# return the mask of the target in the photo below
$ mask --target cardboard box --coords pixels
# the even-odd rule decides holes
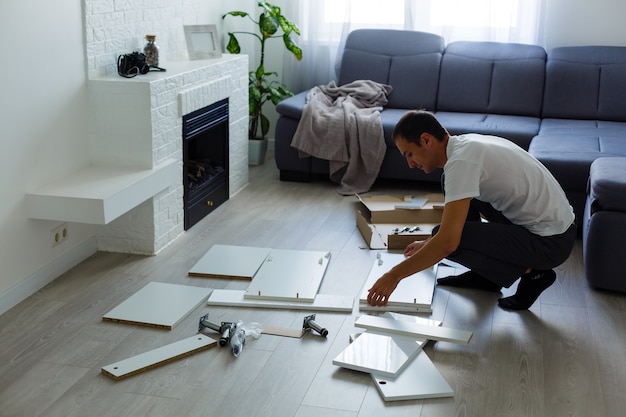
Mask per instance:
[[[427,194],[415,196],[393,196],[387,195],[362,197],[357,195],[360,203],[356,215],[357,226],[368,245],[370,249],[397,249],[402,250],[413,241],[426,239],[430,236],[434,227],[440,224],[443,210],[443,194]],[[395,207],[414,197],[423,197],[427,199],[426,205],[418,209],[404,209]],[[413,228],[417,226],[417,230],[398,233],[395,231],[406,227]]]

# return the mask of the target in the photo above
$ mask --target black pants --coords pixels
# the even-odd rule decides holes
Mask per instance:
[[[532,233],[523,227],[512,224],[502,213],[496,210],[489,204],[476,199],[472,199],[460,243],[456,251],[450,254],[447,258],[464,266],[495,283],[508,288],[529,268],[536,270],[544,270],[551,269],[565,262],[571,253],[576,239],[577,229],[574,223],[563,234],[544,237]],[[480,214],[489,222],[481,221]],[[438,227],[433,230],[433,235],[438,232]]]

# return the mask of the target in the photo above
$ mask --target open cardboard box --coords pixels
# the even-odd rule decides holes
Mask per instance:
[[[370,249],[403,249],[413,241],[426,239],[430,236],[433,228],[441,222],[444,200],[442,194],[424,194],[411,196],[393,196],[389,195],[369,196],[364,197],[357,195],[360,202],[356,215],[357,226],[368,245]],[[411,197],[419,197],[428,199],[425,205],[418,209],[408,209],[396,208],[396,205],[401,205]],[[419,226],[417,231],[411,232],[395,233],[394,229]]]

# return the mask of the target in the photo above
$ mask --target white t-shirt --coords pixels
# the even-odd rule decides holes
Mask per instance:
[[[562,188],[545,166],[513,142],[499,137],[476,134],[450,136],[446,150],[448,159],[444,167],[445,179],[445,203],[468,198],[474,198],[489,203],[513,223],[524,227],[534,234],[545,236],[560,234],[566,231],[574,220],[574,213]]]

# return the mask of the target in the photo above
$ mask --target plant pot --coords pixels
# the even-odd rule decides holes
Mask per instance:
[[[249,144],[248,161],[248,165],[261,165],[264,163],[268,145],[268,139],[267,138],[263,139],[249,139],[248,144]]]

